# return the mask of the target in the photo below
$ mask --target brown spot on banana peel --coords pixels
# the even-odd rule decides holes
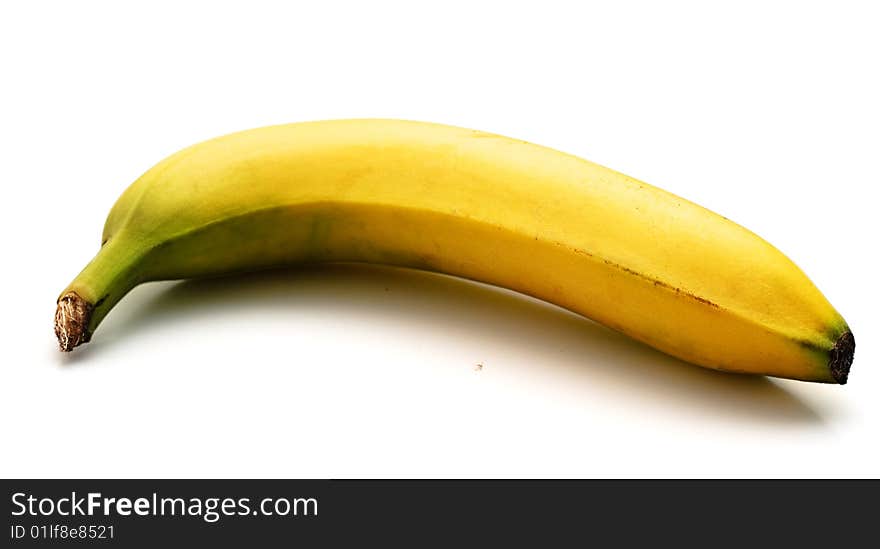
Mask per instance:
[[[89,341],[91,335],[88,329],[94,306],[74,292],[68,292],[58,299],[54,323],[55,333],[62,351],[69,352],[79,345]]]
[[[651,277],[643,273],[634,270],[608,259],[602,258],[604,263],[631,275],[641,278],[652,283],[656,286],[664,288],[687,297],[714,308],[721,308],[717,304],[712,301],[680,288],[667,283],[661,280]],[[594,254],[581,249],[571,248],[575,252],[593,258],[597,258]],[[564,246],[561,242],[556,242],[557,245]]]

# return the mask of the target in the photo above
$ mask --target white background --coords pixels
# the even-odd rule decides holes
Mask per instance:
[[[8,2],[0,14],[3,283],[0,385],[0,476],[27,477],[572,477],[876,477],[880,473],[877,266],[877,192],[880,143],[879,20],[868,2],[608,2],[600,8],[579,2],[371,2],[183,3]],[[113,311],[89,345],[66,357],[57,350],[51,323],[57,295],[96,252],[105,215],[124,188],[151,165],[185,145],[231,131],[281,122],[350,117],[386,117],[433,121],[497,132],[577,154],[685,196],[755,230],[793,258],[846,317],[859,343],[849,385],[843,387],[722,374],[683,364],[553,306],[456,279],[392,269],[332,266],[198,283],[157,283],[138,288]]]

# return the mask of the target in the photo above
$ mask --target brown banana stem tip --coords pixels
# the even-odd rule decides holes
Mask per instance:
[[[831,351],[829,361],[829,368],[835,381],[841,385],[846,384],[850,368],[854,358],[855,342],[854,337],[851,331],[847,331],[839,337]]]
[[[58,300],[54,322],[55,332],[61,351],[69,352],[79,345],[88,341],[90,337],[88,326],[92,312],[94,307],[74,292],[68,292]]]

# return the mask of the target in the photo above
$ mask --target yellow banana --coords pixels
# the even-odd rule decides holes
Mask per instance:
[[[446,273],[509,288],[565,307],[686,361],[711,368],[821,382],[845,383],[856,346],[847,324],[804,273],[777,249],[743,227],[686,200],[586,160],[518,140],[472,130],[432,124],[390,120],[341,120],[274,126],[227,135],[182,150],[154,166],[127,189],[107,216],[100,252],[61,294],[55,320],[56,334],[64,352],[88,340],[106,314],[131,288],[144,281],[200,277],[308,262],[348,261],[388,264]]]

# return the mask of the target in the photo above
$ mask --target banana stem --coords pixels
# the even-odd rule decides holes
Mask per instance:
[[[140,282],[139,275],[140,260],[143,256],[138,247],[117,237],[106,242],[96,256],[62,293],[58,299],[55,320],[55,333],[62,351],[69,352],[81,344],[89,341],[92,333],[115,304]]]

